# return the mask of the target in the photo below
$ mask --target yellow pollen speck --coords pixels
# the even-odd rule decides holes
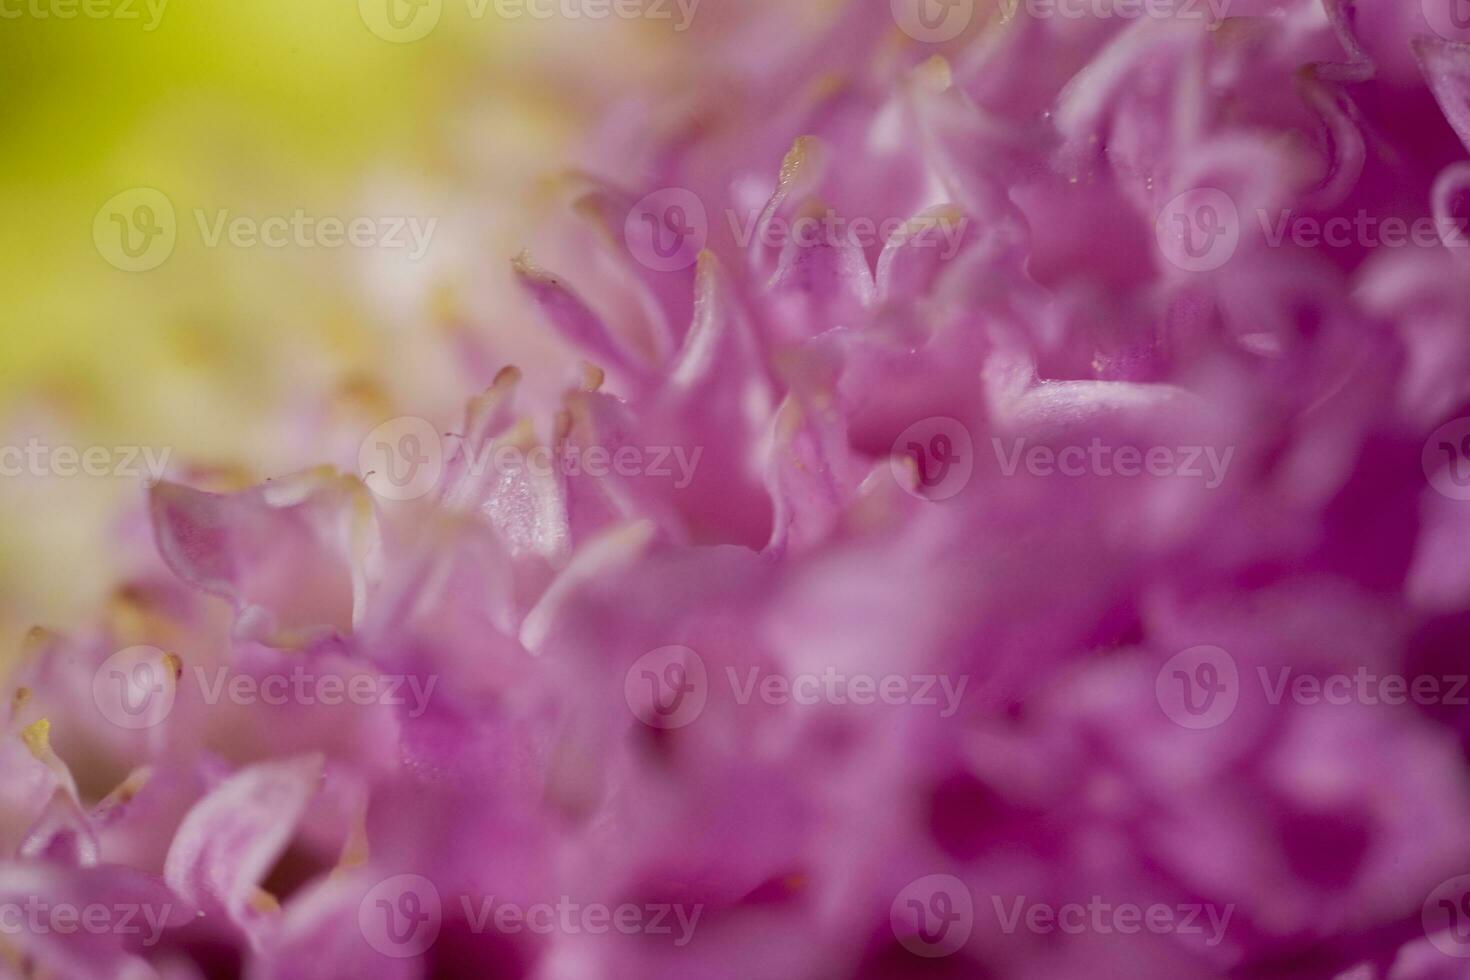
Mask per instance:
[[[336,867],[332,874],[339,874],[364,865],[370,854],[366,825],[366,811],[358,811],[351,824]]]
[[[43,627],[37,625],[28,630],[22,642],[22,655],[29,656],[38,652],[52,642],[54,635]]]
[[[559,444],[568,437],[574,426],[574,419],[573,412],[567,409],[562,409],[555,414],[553,424],[553,442]]]
[[[816,136],[804,135],[796,138],[791,149],[783,158],[779,175],[779,182],[784,185],[792,181],[804,166],[808,164],[820,150],[821,142]]]
[[[251,907],[263,913],[275,913],[280,911],[280,905],[278,899],[268,892],[257,887],[250,900]]]
[[[132,800],[150,779],[153,771],[148,767],[140,767],[128,775],[99,805],[99,810],[105,810],[115,806],[123,805]]]
[[[582,373],[582,386],[584,390],[591,392],[597,392],[604,382],[605,376],[604,370],[591,362],[583,361],[581,365]]]
[[[45,761],[45,757],[51,753],[49,742],[50,720],[43,718],[24,728],[20,735],[31,754],[40,761]]]
[[[940,55],[934,55],[916,69],[916,78],[930,91],[937,94],[949,90],[953,84],[952,68],[946,58]]]

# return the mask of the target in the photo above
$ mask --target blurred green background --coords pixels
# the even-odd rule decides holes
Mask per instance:
[[[0,155],[0,252],[0,287],[0,445],[19,445],[38,435],[52,444],[169,446],[175,466],[185,460],[256,479],[310,458],[313,447],[282,437],[302,412],[335,396],[367,403],[366,416],[392,402],[395,386],[441,387],[456,400],[464,394],[443,383],[454,356],[434,333],[435,309],[452,307],[483,270],[494,283],[536,216],[527,202],[585,122],[576,109],[616,60],[636,66],[648,51],[635,27],[500,20],[445,3],[435,29],[414,43],[394,43],[372,33],[356,0],[170,1],[155,24],[145,0],[87,0],[103,17],[80,15],[81,0],[0,0]],[[137,480],[42,477],[0,478],[0,629],[11,638],[34,622],[62,625],[93,610],[109,589],[118,516],[142,497]],[[431,254],[419,264],[340,249],[207,247],[195,225],[195,208],[257,218],[301,210],[319,217],[414,213],[441,218]],[[93,240],[94,218],[112,196],[139,186],[162,190],[177,210],[178,243],[165,263],[149,271],[126,272],[108,263]]]

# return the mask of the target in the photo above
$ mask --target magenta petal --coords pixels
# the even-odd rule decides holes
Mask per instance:
[[[69,792],[57,790],[19,848],[18,856],[46,860],[74,866],[91,866],[97,863],[99,855],[99,844],[90,820]]]
[[[233,921],[250,928],[258,917],[254,904],[257,889],[292,837],[295,827],[321,780],[322,760],[318,755],[252,765],[225,780],[189,811],[179,828],[166,858],[164,877],[181,898],[200,910],[221,909]]]
[[[20,914],[12,923],[40,923],[40,928],[8,926],[6,941],[31,963],[35,972],[92,980],[154,975],[145,957],[155,955],[171,930],[179,928],[192,918],[192,911],[158,879],[121,866],[105,865],[86,868],[69,868],[40,862],[0,864],[0,901]],[[71,921],[56,917],[56,910],[69,907],[75,910]],[[90,914],[93,928],[79,928]]]
[[[207,493],[164,482],[151,490],[151,515],[160,553],[179,577],[232,603],[238,616],[238,635],[283,645],[295,645],[328,631],[350,631],[362,587],[358,540],[363,536],[366,491],[352,481],[326,472],[314,470],[231,495]]]
[[[1445,117],[1464,145],[1470,150],[1470,45],[1426,37],[1418,37],[1413,40],[1413,49],[1425,77]]]
[[[611,334],[607,325],[571,289],[555,276],[533,265],[523,256],[514,262],[514,272],[521,285],[543,312],[547,319],[567,340],[593,360],[635,378],[639,377],[646,369],[634,356],[626,352],[622,343]]]

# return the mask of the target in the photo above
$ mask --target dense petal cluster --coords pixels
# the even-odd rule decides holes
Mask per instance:
[[[63,636],[37,630],[11,683],[0,809],[0,945],[9,973],[74,977],[507,977],[546,980],[972,977],[1039,978],[1334,977],[1430,980],[1465,975],[1470,948],[1470,665],[1470,248],[1470,33],[1432,3],[1281,0],[1104,6],[1081,18],[1037,2],[974,8],[954,32],[901,0],[850,4],[810,31],[783,5],[712,8],[686,40],[699,68],[658,98],[630,99],[590,139],[584,167],[560,182],[568,207],[512,269],[546,327],[567,341],[571,383],[550,417],[524,414],[519,370],[501,369],[455,423],[385,422],[345,464],[235,490],[167,482],[150,490],[147,519],[155,544],[104,616]],[[487,331],[470,362],[495,360]]]

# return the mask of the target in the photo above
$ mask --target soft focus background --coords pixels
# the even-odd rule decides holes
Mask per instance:
[[[169,473],[225,483],[251,481],[315,463],[327,455],[303,421],[348,413],[367,426],[399,409],[425,415],[450,411],[480,379],[446,335],[466,331],[494,352],[496,334],[526,329],[510,292],[508,261],[543,214],[546,184],[567,161],[567,149],[608,92],[607,79],[649,77],[672,34],[647,22],[504,19],[493,8],[446,2],[433,29],[415,41],[396,42],[369,28],[390,0],[313,3],[273,0],[231,4],[109,0],[90,18],[63,0],[7,0],[0,12],[0,101],[4,119],[0,181],[3,311],[0,318],[0,446],[147,447],[169,451]],[[64,621],[94,608],[109,586],[106,537],[143,490],[138,478],[35,475],[0,477],[0,624],[8,649],[28,625]],[[424,255],[410,259],[407,249],[209,244],[199,222],[212,226],[222,213],[255,221],[299,212],[316,219],[390,216],[436,222]],[[160,190],[176,210],[176,246],[157,268],[130,272],[113,267],[94,240],[94,223],[114,196],[137,188]]]

